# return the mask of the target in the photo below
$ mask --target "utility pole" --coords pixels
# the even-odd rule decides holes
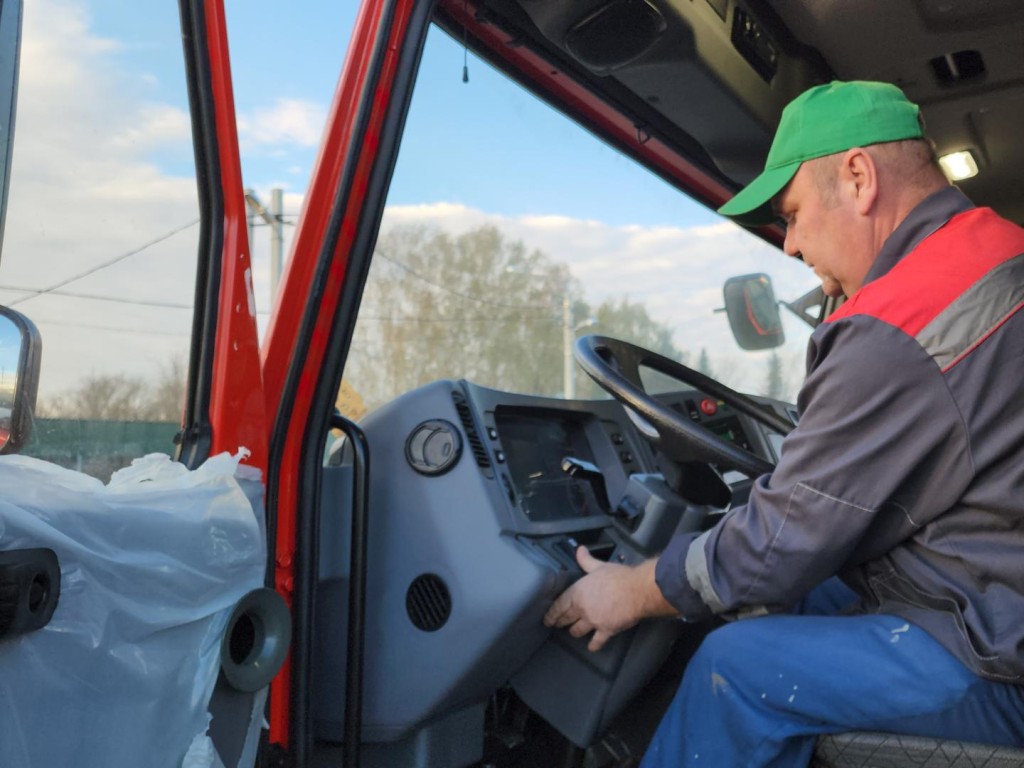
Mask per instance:
[[[569,294],[565,290],[562,297],[562,325],[563,347],[563,395],[566,400],[575,399],[574,362],[572,356],[572,350],[574,331],[572,324],[571,310]]]
[[[563,367],[563,398],[568,399],[574,399],[576,394],[575,375],[575,362],[573,356],[573,348],[576,332],[597,322],[593,317],[588,317],[580,323],[573,324],[573,310],[568,281],[563,286],[560,292],[561,298],[561,324]],[[542,279],[547,275],[517,269],[513,267],[506,267],[506,272],[517,272]]]
[[[563,351],[563,392],[565,399],[576,399],[576,367],[573,355],[573,349],[577,333],[583,329],[596,324],[597,320],[593,316],[589,316],[577,323],[573,323],[573,316],[571,298],[567,288],[562,295],[562,329]]]
[[[272,299],[276,297],[279,282],[282,269],[283,257],[283,190],[275,187],[271,192],[271,215],[273,219],[271,226],[270,279],[270,290]]]
[[[275,187],[271,192],[271,202],[269,212],[263,205],[252,189],[245,189],[245,200],[250,211],[249,222],[249,230],[250,250],[253,244],[254,215],[263,219],[265,223],[271,227],[270,267],[270,295],[271,304],[276,296],[283,260],[283,190]]]

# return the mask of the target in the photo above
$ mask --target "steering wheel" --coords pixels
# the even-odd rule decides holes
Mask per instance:
[[[792,424],[748,397],[699,372],[666,357],[627,342],[598,335],[588,335],[577,340],[573,355],[584,370],[599,386],[621,402],[644,436],[658,447],[665,456],[682,465],[693,463],[712,464],[721,469],[734,469],[750,477],[770,473],[774,468],[773,464],[727,441],[688,416],[678,412],[645,391],[639,372],[640,366],[647,367],[720,400],[784,435],[792,430]]]

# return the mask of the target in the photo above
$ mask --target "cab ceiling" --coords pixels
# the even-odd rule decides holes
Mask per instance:
[[[839,79],[878,79],[896,83],[922,107],[927,130],[940,154],[969,148],[978,160],[980,173],[958,184],[977,204],[990,205],[1016,221],[1024,223],[1024,4],[1017,0],[918,0],[909,3],[890,0],[776,0],[772,5],[796,38],[819,51]],[[977,51],[985,71],[972,77],[968,71],[962,81],[945,82],[937,75],[933,60],[956,62],[955,53]]]
[[[702,158],[738,186],[759,173],[783,106],[806,87],[833,79],[878,79],[897,83],[922,107],[928,132],[940,153],[970,148],[977,160],[981,173],[959,185],[978,205],[990,205],[1015,221],[1024,222],[1024,16],[1021,0],[744,0],[484,0],[484,5],[519,21],[521,34],[575,66],[592,85],[651,121],[668,139],[686,137],[678,146],[700,147]]]

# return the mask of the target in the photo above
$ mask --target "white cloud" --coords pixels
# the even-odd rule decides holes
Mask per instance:
[[[37,289],[48,289],[137,249],[198,217],[196,183],[191,176],[172,175],[160,167],[163,160],[191,168],[191,141],[187,115],[179,105],[153,101],[153,74],[132,72],[120,58],[125,49],[116,41],[96,34],[81,4],[52,0],[33,0],[25,8],[15,140],[0,285]],[[84,376],[119,373],[150,377],[188,346],[192,312],[154,304],[192,305],[198,227],[192,227],[58,290],[138,301],[132,304],[50,294],[19,302],[16,307],[38,323],[44,342],[40,388],[44,396],[73,388]],[[171,52],[177,42],[178,88],[183,104],[185,92],[177,30],[163,30]],[[7,289],[0,291],[0,300],[10,304],[28,294]]]
[[[254,149],[287,145],[305,148],[315,147],[319,143],[326,120],[326,111],[323,105],[304,100],[280,98],[272,106],[259,108],[238,116],[237,120],[240,137],[243,147]]]
[[[191,128],[190,117],[185,110],[166,104],[150,104],[140,108],[138,115],[140,123],[125,128],[112,136],[111,140],[114,145],[127,146],[143,149],[170,143],[191,142]]]
[[[598,230],[603,226],[600,222],[592,220],[580,220],[561,215],[532,215],[521,217],[520,221],[526,226],[541,230],[556,232],[586,228]]]

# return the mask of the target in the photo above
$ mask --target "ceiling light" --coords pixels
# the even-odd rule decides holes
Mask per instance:
[[[939,162],[945,174],[950,181],[953,182],[965,179],[975,176],[978,172],[978,166],[970,151],[965,150],[947,154],[940,157]]]

